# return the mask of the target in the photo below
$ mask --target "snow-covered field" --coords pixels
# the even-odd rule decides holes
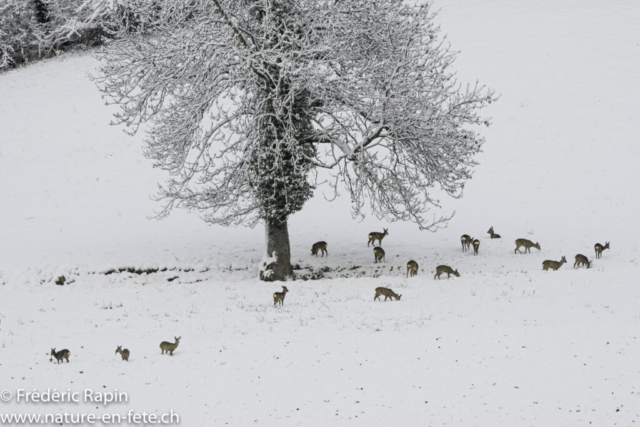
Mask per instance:
[[[148,199],[164,176],[141,155],[142,141],[107,125],[114,110],[104,106],[94,85],[86,77],[97,65],[88,54],[62,56],[0,75],[0,388],[15,395],[9,403],[0,402],[0,413],[167,413],[173,410],[185,426],[224,425],[408,425],[507,426],[632,425],[640,421],[640,292],[638,274],[640,127],[640,2],[554,1],[527,2],[442,0],[439,22],[459,55],[457,67],[461,81],[479,80],[503,95],[487,112],[492,118],[480,164],[461,201],[443,201],[447,211],[458,211],[448,228],[432,235],[409,224],[388,224],[369,217],[361,222],[351,219],[347,198],[326,203],[321,192],[289,221],[294,262],[305,268],[300,275],[328,266],[327,279],[289,282],[284,307],[274,309],[271,294],[281,286],[255,279],[264,244],[263,229],[207,227],[196,215],[178,211],[165,221],[148,220],[160,206]],[[55,390],[122,391],[130,400],[105,406],[91,402],[37,404],[16,402],[18,389]],[[384,243],[386,264],[375,265],[366,234],[389,227]],[[589,270],[572,268],[576,253],[594,258],[593,244],[611,241],[611,247]],[[479,256],[461,252],[459,238],[464,232],[482,240]],[[374,288],[387,285],[403,296],[399,302],[373,302]],[[434,269],[441,263],[457,268],[462,277],[433,281]],[[527,255],[514,254],[514,239],[522,237],[542,244]],[[51,347],[70,349],[70,362],[58,365],[49,361]],[[312,242],[329,241],[329,258],[310,257]],[[543,259],[559,260],[564,254],[569,262],[558,271],[541,271]],[[173,357],[160,354],[159,343],[183,337]],[[168,269],[149,274],[103,272],[124,267]],[[420,264],[419,276],[406,280],[404,267],[411,258]],[[132,351],[128,364],[113,352],[119,344]],[[492,225],[503,238],[490,241],[486,232]],[[57,287],[53,282],[63,274],[71,284]]]

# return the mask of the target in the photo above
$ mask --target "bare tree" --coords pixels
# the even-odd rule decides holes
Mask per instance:
[[[451,217],[424,218],[430,207],[439,204],[431,195],[434,188],[459,198],[484,140],[471,127],[489,123],[478,115],[480,109],[496,99],[491,91],[479,86],[461,88],[450,69],[455,57],[436,27],[430,3],[414,7],[397,0],[190,0],[177,3],[168,1],[154,3],[146,34],[124,32],[120,39],[98,53],[102,65],[95,80],[107,99],[121,107],[114,120],[134,134],[146,123],[146,156],[172,175],[157,195],[164,203],[158,217],[166,217],[175,206],[200,212],[207,222],[225,225],[242,224],[253,226],[263,220],[266,228],[266,258],[271,265],[262,278],[282,279],[292,273],[286,218],[300,209],[312,194],[319,168],[330,169],[333,192],[343,185],[350,192],[354,215],[363,215],[366,202],[378,218],[414,221],[420,228],[435,231]]]

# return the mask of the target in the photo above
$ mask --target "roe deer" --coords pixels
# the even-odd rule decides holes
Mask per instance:
[[[286,286],[282,286],[283,291],[281,292],[275,292],[273,295],[274,303],[274,307],[279,301],[280,305],[283,305],[284,300],[287,292],[288,292],[288,290]]]
[[[565,257],[563,255],[561,261],[557,261],[547,260],[543,261],[542,266],[543,264],[543,270],[549,270],[547,269],[557,270],[565,263],[567,262]]]
[[[58,363],[60,363],[64,357],[68,364],[69,362],[70,351],[68,349],[64,349],[57,352],[56,352],[55,348],[51,348],[51,355],[55,357]]]
[[[409,275],[412,277],[416,275],[417,275],[418,270],[419,266],[418,265],[415,261],[412,260],[407,263],[407,277],[409,277]]]
[[[399,295],[395,293],[395,292],[388,288],[383,287],[379,287],[375,289],[375,293],[374,300],[379,300],[380,296],[385,296],[385,302],[389,297],[392,301],[394,297],[398,302],[400,300],[402,295],[401,294]]]
[[[518,239],[515,241],[516,247],[514,254],[517,250],[518,253],[523,253],[519,251],[520,246],[525,248],[525,254],[528,250],[530,254],[530,248],[533,247],[538,248],[536,249],[541,250],[540,247],[539,243],[534,243],[527,239]]]
[[[174,337],[175,341],[174,343],[163,341],[160,345],[161,350],[162,350],[161,354],[163,354],[166,352],[171,356],[173,356],[173,351],[178,347],[181,337]]]
[[[368,246],[373,242],[375,246],[375,241],[378,240],[380,246],[381,242],[384,237],[388,235],[388,229],[383,229],[384,233],[377,232],[373,232],[369,233],[368,238]]]
[[[118,346],[115,352],[116,354],[119,353],[124,361],[128,361],[129,355],[130,355],[130,351],[127,349],[122,350],[122,346]]]
[[[317,254],[320,250],[322,252],[322,256],[323,258],[326,253],[328,257],[327,245],[328,246],[327,242],[321,241],[312,245],[311,252],[311,254],[316,256],[317,258]]]
[[[591,261],[588,260],[587,257],[581,254],[577,254],[575,257],[574,269],[575,268],[577,267],[575,266],[586,265],[587,270],[590,266]]]
[[[606,242],[606,244],[604,246],[599,243],[596,243],[594,247],[596,254],[596,258],[601,258],[602,256],[602,252],[607,249],[609,249],[609,243],[611,242]]]
[[[470,246],[473,239],[469,235],[465,234],[461,236],[462,252],[463,250],[463,252],[469,249]]]
[[[376,247],[373,249],[374,255],[374,263],[379,263],[377,262],[384,260],[386,263],[385,255],[385,251],[380,247]]]
[[[434,281],[436,278],[440,279],[440,275],[444,273],[447,273],[449,279],[451,274],[456,275],[454,276],[460,277],[460,275],[456,269],[455,271],[450,267],[445,265],[441,265],[436,267],[436,273],[434,276]]]
[[[489,238],[494,239],[498,239],[502,237],[498,234],[494,233],[493,225],[488,231],[491,237]]]
[[[478,251],[479,249],[480,243],[478,239],[477,239],[473,240],[474,255],[478,255]]]

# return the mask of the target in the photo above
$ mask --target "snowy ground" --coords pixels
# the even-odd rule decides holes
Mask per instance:
[[[445,203],[446,209],[458,211],[449,228],[435,234],[418,232],[412,224],[387,224],[370,217],[360,223],[350,218],[348,200],[324,202],[321,192],[289,224],[295,262],[306,270],[330,267],[329,279],[288,282],[289,293],[282,308],[273,308],[271,295],[280,286],[255,280],[264,245],[262,229],[208,227],[196,216],[179,211],[163,222],[147,219],[159,205],[148,199],[164,176],[141,156],[141,141],[107,125],[113,110],[105,107],[86,74],[95,68],[90,55],[63,56],[0,75],[0,389],[125,391],[130,401],[104,407],[98,404],[32,404],[0,402],[0,413],[164,413],[175,410],[183,425],[413,425],[508,426],[631,425],[640,421],[640,289],[638,285],[638,192],[640,85],[640,5],[636,2],[552,1],[528,3],[499,0],[480,2],[441,0],[439,19],[454,48],[461,51],[457,65],[461,80],[473,82],[476,77],[503,95],[487,112],[493,118],[479,166],[462,199]],[[376,266],[365,235],[385,227],[391,233],[383,240],[388,262]],[[613,242],[590,270],[572,268],[577,252],[594,258],[593,244]],[[403,295],[400,302],[373,302],[374,287],[387,285]],[[480,256],[461,252],[459,238],[464,232],[481,239]],[[542,250],[525,255],[512,253],[519,236],[540,242]],[[57,366],[49,361],[50,347],[71,349],[71,363]],[[443,263],[458,269],[462,277],[433,281],[434,268]],[[183,338],[173,357],[160,355],[158,344],[177,335]],[[329,242],[329,258],[310,258],[310,245],[319,239]],[[570,262],[556,272],[542,272],[541,261],[564,257]],[[102,273],[125,267],[169,269],[150,274]],[[405,280],[405,263],[412,258],[421,265],[418,277]],[[129,364],[113,353],[120,343],[132,351]],[[490,241],[486,232],[491,225],[504,239]],[[53,284],[60,274],[72,282],[67,287]]]

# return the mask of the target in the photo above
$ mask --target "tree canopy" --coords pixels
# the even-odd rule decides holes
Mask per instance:
[[[102,62],[96,81],[108,100],[121,106],[115,121],[135,133],[146,123],[146,156],[171,174],[158,195],[165,202],[160,217],[176,206],[198,211],[211,223],[255,225],[259,220],[283,218],[302,208],[316,184],[314,170],[330,169],[332,189],[346,188],[352,201],[354,215],[362,215],[367,205],[380,219],[413,221],[423,229],[436,230],[448,217],[426,217],[427,211],[439,202],[430,195],[435,187],[454,197],[459,197],[484,140],[472,126],[489,123],[479,115],[479,110],[495,99],[493,92],[479,85],[460,87],[451,68],[456,55],[440,35],[431,3],[414,7],[397,0],[192,0],[181,2],[157,1],[137,12],[140,20],[147,23],[144,32],[128,31],[97,54]]]

